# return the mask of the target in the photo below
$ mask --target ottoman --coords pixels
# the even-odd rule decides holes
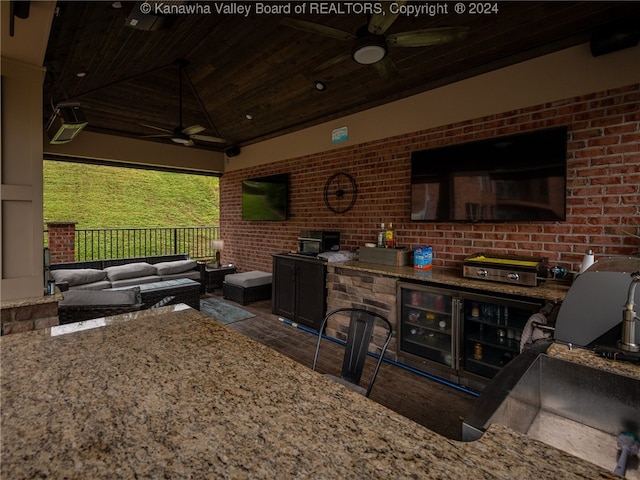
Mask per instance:
[[[60,325],[88,320],[91,319],[138,311],[143,307],[140,286],[129,287],[118,290],[107,289],[103,290],[88,290],[76,289],[63,292],[63,299],[58,304],[58,317]]]
[[[244,305],[250,302],[261,300],[267,300],[271,298],[272,280],[272,274],[260,271],[250,271],[247,272],[225,275],[223,285],[223,298],[231,300]]]

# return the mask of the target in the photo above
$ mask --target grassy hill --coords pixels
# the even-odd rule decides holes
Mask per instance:
[[[188,174],[183,174],[53,161],[44,161],[44,221],[75,221],[79,229],[94,228],[174,227],[179,226],[214,226],[219,224],[219,181],[217,177]]]

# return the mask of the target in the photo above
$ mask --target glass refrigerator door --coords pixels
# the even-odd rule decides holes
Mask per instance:
[[[464,370],[486,378],[491,378],[515,356],[519,354],[520,341],[524,326],[532,314],[540,310],[541,305],[532,303],[502,301],[485,297],[483,300],[464,299],[463,304],[464,327],[463,364]]]
[[[401,293],[400,316],[401,320],[400,331],[400,349],[404,351],[450,367],[455,368],[453,344],[455,337],[454,317],[452,313],[452,306],[453,298],[439,291],[402,288]]]

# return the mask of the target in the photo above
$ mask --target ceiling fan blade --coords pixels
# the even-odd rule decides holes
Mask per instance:
[[[194,145],[194,143],[191,139],[187,137],[177,136],[173,136],[172,135],[171,140],[175,143],[186,146],[190,146]]]
[[[182,130],[182,133],[186,135],[192,135],[197,134],[205,130],[205,127],[204,127],[200,125],[193,125],[188,127],[187,127]]]
[[[396,19],[399,13],[391,13],[390,6],[391,2],[382,2],[383,13],[373,15],[369,22],[368,29],[369,33],[381,35],[384,34]],[[400,6],[406,4],[406,0],[397,0],[393,3],[397,4],[396,12],[398,12]]]
[[[280,21],[283,25],[305,31],[341,40],[355,40],[356,36],[348,32],[344,31],[328,26],[290,17],[285,17]]]
[[[345,52],[334,57],[324,62],[312,70],[315,72],[319,72],[329,68],[337,64],[347,60],[351,58],[350,52]]]
[[[205,135],[201,135],[195,134],[190,136],[191,138],[192,139],[209,142],[220,143],[226,143],[226,140],[218,137],[216,137]]]
[[[171,138],[171,135],[169,134],[159,134],[157,135],[145,135],[139,137],[141,138]]]
[[[399,76],[399,73],[393,61],[387,56],[382,60],[371,65],[376,69],[376,70],[381,77],[386,80],[390,80],[395,78]]]
[[[170,134],[173,133],[172,131],[165,128],[155,126],[147,124],[138,124],[144,127],[150,128],[156,130],[162,131]]]
[[[387,41],[389,45],[401,47],[419,47],[437,45],[462,40],[468,35],[469,29],[466,27],[441,27],[400,33],[387,36]]]

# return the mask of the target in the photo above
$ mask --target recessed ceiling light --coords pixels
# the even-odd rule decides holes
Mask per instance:
[[[121,9],[122,7],[122,3],[119,1],[115,1],[110,5],[115,9]]]
[[[320,81],[315,81],[314,86],[316,90],[320,91],[324,91],[327,89],[327,85],[324,82]]]
[[[251,120],[253,119],[252,115],[248,114],[246,114],[245,117],[247,120]]]
[[[88,74],[85,72],[80,72],[76,73],[76,76],[80,78],[82,78],[86,76]]]

